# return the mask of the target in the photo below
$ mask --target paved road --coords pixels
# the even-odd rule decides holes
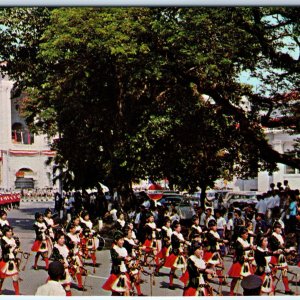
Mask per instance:
[[[19,210],[13,210],[8,213],[8,218],[11,224],[14,228],[15,234],[20,237],[22,247],[23,251],[29,251],[34,240],[35,236],[32,226],[34,222],[34,213],[37,211],[43,212],[47,207],[54,208],[54,202],[28,202],[26,203],[21,203]],[[86,292],[76,290],[76,284],[72,289],[72,294],[76,296],[103,295],[107,296],[112,294],[101,289],[101,287],[110,273],[110,257],[109,250],[97,251],[97,260],[100,264],[93,274],[93,266],[87,266],[89,275],[85,280]],[[154,277],[154,283],[150,280],[150,276],[141,276],[144,281],[142,285],[142,292],[146,295],[151,296],[181,296],[183,291],[183,285],[177,278],[174,281],[175,290],[168,289],[168,276],[169,270],[165,268],[161,268],[159,277]],[[44,263],[39,261],[40,270],[32,270],[34,254],[31,254],[25,271],[20,274],[21,279],[20,286],[20,291],[22,295],[34,295],[37,288],[45,282],[47,278],[47,273],[44,269]],[[7,295],[14,295],[11,279],[6,279],[3,286],[3,290],[2,294]],[[233,260],[229,257],[225,257],[225,269],[228,270]],[[300,280],[300,268],[292,266],[290,270],[298,273],[298,280]],[[229,286],[222,286],[223,295],[228,295],[229,291]],[[297,293],[297,286],[291,284],[291,289]],[[283,290],[282,282],[279,282],[277,289]],[[214,288],[218,291],[219,285],[213,285]],[[241,287],[239,292],[242,293]],[[292,279],[291,275],[288,276]]]

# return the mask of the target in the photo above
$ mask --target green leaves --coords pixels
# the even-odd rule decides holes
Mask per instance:
[[[259,110],[267,104],[256,101],[250,87],[240,83],[238,79],[242,71],[251,70],[263,78],[263,70],[268,67],[270,76],[262,79],[266,82],[276,80],[282,75],[273,72],[282,57],[276,53],[288,45],[282,37],[282,26],[279,31],[268,20],[268,15],[281,14],[283,26],[294,40],[299,33],[297,20],[293,19],[289,9],[252,8],[109,8],[5,9],[1,11],[0,19],[5,28],[0,38],[0,42],[4,45],[0,53],[7,62],[7,67],[2,67],[17,83],[20,89],[27,92],[27,97],[22,106],[22,110],[27,120],[35,129],[53,136],[59,132],[62,138],[54,147],[58,150],[57,161],[68,169],[66,180],[75,187],[93,187],[99,180],[110,187],[119,187],[149,176],[155,178],[167,177],[181,188],[194,189],[200,185],[212,185],[214,180],[226,174],[252,175],[260,169],[274,170],[274,166],[261,151],[261,144],[256,145],[252,140],[263,141],[264,135],[258,124],[260,119]],[[288,69],[288,77],[284,80],[297,87],[297,62],[291,67],[281,61],[280,68]],[[247,95],[254,105],[252,110],[245,112],[240,108],[242,95]],[[223,149],[227,150],[223,156],[218,155]],[[280,79],[280,84],[287,83]]]

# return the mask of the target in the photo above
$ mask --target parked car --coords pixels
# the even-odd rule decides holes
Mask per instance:
[[[221,195],[223,199],[224,199],[224,198],[230,190],[209,190],[207,191],[206,192],[206,199],[210,201],[213,201],[211,200],[215,199],[216,194]],[[201,193],[200,191],[195,193],[192,196],[196,198],[200,198],[201,197]]]
[[[258,200],[257,201],[257,196],[259,193],[255,191],[240,191],[238,192],[229,192],[225,197],[223,201],[223,204],[225,208],[234,207],[244,208],[246,206],[250,205],[254,206],[257,204]]]
[[[191,202],[189,198],[183,198],[181,202],[174,208],[176,208],[179,215],[181,219],[181,220],[185,220],[187,221],[192,219],[192,218],[196,213],[193,207],[193,203]]]
[[[183,199],[183,196],[178,193],[177,193],[173,191],[164,191],[164,195],[163,196],[160,200],[156,201],[162,205],[169,206],[172,204],[175,206],[179,204]]]

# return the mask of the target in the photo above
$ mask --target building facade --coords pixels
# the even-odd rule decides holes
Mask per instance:
[[[46,165],[47,159],[55,154],[49,149],[49,142],[46,136],[42,135],[33,135],[29,130],[25,122],[18,113],[18,103],[17,99],[12,99],[11,94],[13,83],[9,78],[0,76],[0,189],[5,190],[13,190],[23,188],[27,189],[32,188],[37,189],[53,187],[52,178],[52,167]]]
[[[287,180],[291,189],[300,189],[300,170],[292,168],[283,164],[278,164],[278,171],[272,174],[268,174],[268,172],[260,172],[257,179],[258,189],[260,191],[264,191],[268,190],[271,183],[277,184],[278,181],[282,183]],[[299,156],[300,153],[294,153],[295,148],[294,145],[296,139],[300,139],[300,135],[290,135],[287,131],[281,130],[268,130],[267,135],[269,142],[277,152],[281,153],[285,153]]]

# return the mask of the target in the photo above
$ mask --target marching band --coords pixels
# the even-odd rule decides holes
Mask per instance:
[[[177,287],[174,283],[174,278],[178,278],[183,285],[183,296],[202,296],[222,295],[222,286],[226,285],[230,287],[230,295],[237,295],[239,287],[251,274],[255,278],[259,277],[262,283],[260,295],[275,295],[278,282],[282,280],[284,288],[283,294],[292,295],[288,274],[294,274],[289,270],[286,255],[294,255],[295,249],[287,246],[280,222],[275,221],[267,234],[262,232],[260,222],[254,233],[252,220],[242,218],[241,210],[234,211],[234,219],[229,218],[233,225],[228,228],[222,215],[216,211],[216,220],[210,210],[207,210],[207,216],[204,220],[204,225],[200,225],[200,215],[194,215],[189,227],[177,220],[172,221],[166,213],[158,226],[154,213],[149,209],[144,216],[144,221],[138,229],[136,225],[124,212],[118,212],[114,227],[113,238],[110,250],[111,264],[111,271],[110,275],[102,286],[103,290],[110,291],[112,295],[125,296],[134,295],[143,296],[142,289],[142,274],[153,277],[159,277],[161,268],[169,269],[169,279],[168,288],[174,291]],[[60,262],[64,268],[64,276],[57,281],[62,285],[66,295],[71,296],[73,287],[72,283],[77,282],[77,290],[86,291],[83,277],[88,276],[88,272],[85,266],[87,260],[91,259],[94,269],[99,266],[96,259],[96,251],[103,249],[103,244],[99,246],[100,232],[92,221],[88,212],[84,210],[78,215],[73,215],[64,225],[55,224],[51,210],[47,209],[44,213],[36,212],[33,226],[36,237],[31,249],[35,254],[33,269],[38,270],[38,261],[40,256],[43,260],[48,271],[50,261]],[[0,293],[5,278],[11,277],[16,296],[20,294],[19,285],[20,259],[18,255],[25,259],[27,264],[29,253],[22,251],[19,238],[15,236],[7,218],[6,211],[0,211],[0,228],[2,256],[0,263]],[[224,258],[230,259],[229,248],[232,252],[232,264],[229,271],[225,271]],[[51,288],[54,284],[44,285],[43,289]],[[219,285],[218,290],[213,287]],[[230,234],[225,232],[231,230]]]

